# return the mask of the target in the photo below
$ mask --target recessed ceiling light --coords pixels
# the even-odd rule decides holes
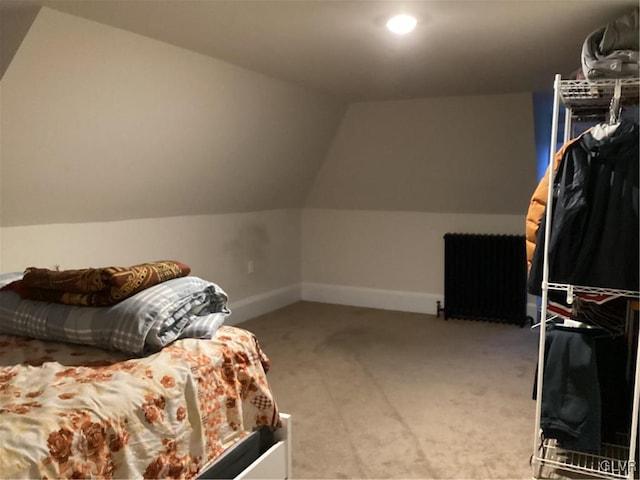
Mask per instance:
[[[404,14],[400,14],[393,17],[388,20],[386,24],[387,28],[392,32],[399,35],[403,35],[408,33],[412,31],[415,27],[417,23],[416,18],[412,16]]]

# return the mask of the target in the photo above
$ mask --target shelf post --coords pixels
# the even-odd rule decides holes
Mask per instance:
[[[551,222],[551,215],[547,214],[545,220],[545,236],[542,289],[539,344],[537,377],[536,382],[536,409],[532,465],[534,478],[536,478],[536,470],[539,464],[540,444],[542,437],[540,430],[542,397],[543,393],[544,361],[546,334],[546,325],[548,290],[548,247],[550,238]],[[551,134],[551,143],[549,149],[548,190],[546,211],[551,212],[553,200],[554,168],[557,138],[559,105],[560,95],[559,96],[561,76],[556,74],[554,84],[553,112]]]
[[[635,369],[634,392],[631,425],[629,448],[629,461],[627,467],[628,480],[634,480],[634,474],[637,469],[636,447],[637,443],[639,406],[640,398],[640,324],[638,327],[638,336],[636,346],[636,358]],[[628,310],[629,314],[633,314],[631,309],[628,305]]]

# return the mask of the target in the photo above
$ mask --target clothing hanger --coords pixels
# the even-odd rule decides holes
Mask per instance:
[[[548,324],[553,323],[555,324],[554,320],[558,317],[557,315],[553,315],[545,320],[545,323]],[[531,330],[533,330],[539,327],[540,327],[543,322],[541,321],[531,326]]]
[[[597,330],[603,330],[598,327],[562,316],[554,314],[546,319],[544,323],[552,323],[554,326],[566,329]],[[574,297],[574,292],[573,285],[569,285],[566,294],[566,303],[570,305],[573,303]],[[532,330],[542,325],[542,321],[531,326]],[[556,322],[557,319],[562,319],[562,322]]]
[[[552,315],[545,320],[545,324],[552,324],[559,327],[570,328],[590,329],[594,329],[599,328],[588,324],[567,318],[561,317],[558,315]],[[535,329],[541,326],[542,322],[539,322],[531,326],[531,330]],[[562,322],[558,322],[555,320],[562,318]]]
[[[620,103],[621,93],[621,84],[620,79],[616,79],[614,87],[614,92],[609,107],[607,122],[603,122],[595,126],[591,131],[593,138],[597,140],[601,140],[613,134],[620,124],[621,107]]]
[[[612,97],[609,109],[609,125],[614,125],[619,124],[621,111],[620,101],[621,95],[621,83],[620,79],[616,79],[614,89],[614,93]]]
[[[558,322],[554,321],[559,317],[555,315],[549,318],[544,322],[548,325],[550,324],[557,328],[568,330],[585,330],[600,331],[605,332],[605,330],[598,327],[574,320],[570,319],[564,318],[562,322]],[[539,322],[531,326],[531,331],[541,326],[542,322]]]

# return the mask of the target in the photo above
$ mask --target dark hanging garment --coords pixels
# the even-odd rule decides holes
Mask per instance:
[[[594,340],[594,345],[596,357],[601,400],[601,441],[605,443],[618,444],[620,440],[620,434],[629,434],[632,416],[633,396],[633,384],[628,381],[626,377],[627,356],[628,352],[627,339],[623,336],[617,337],[599,337]]]
[[[545,348],[545,361],[541,407],[541,427],[546,438],[556,438],[562,448],[593,453],[599,453],[601,442],[601,400],[594,346],[593,334],[584,330],[570,329],[564,330],[552,327],[547,330]]]
[[[584,140],[592,155],[592,169],[596,169],[595,189],[590,210],[589,229],[581,245],[574,272],[575,283],[583,285],[596,285],[635,291],[639,291],[639,232],[638,213],[639,163],[638,125],[624,122],[618,128],[609,142],[592,144],[589,138]]]
[[[589,227],[589,200],[594,182],[594,173],[592,169],[589,152],[585,147],[585,142],[579,141],[570,149],[566,152],[554,182],[554,206],[549,251],[550,281],[562,283],[571,283],[572,274],[575,263],[578,247],[575,240],[584,238],[586,232]],[[593,137],[588,133],[589,139]]]
[[[554,201],[552,211],[552,232],[549,243],[549,282],[636,291],[639,290],[639,261],[638,182],[639,172],[638,125],[628,120],[623,120],[613,133],[603,139],[595,139],[591,133],[584,135],[566,151],[554,180]],[[544,238],[544,224],[542,224],[538,236],[529,282],[529,292],[535,294],[541,290]]]

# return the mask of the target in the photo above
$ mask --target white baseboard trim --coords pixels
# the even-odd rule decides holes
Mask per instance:
[[[426,293],[400,291],[305,282],[301,284],[295,284],[266,292],[239,300],[230,302],[229,307],[233,313],[226,319],[226,325],[236,325],[250,319],[278,309],[301,300],[389,310],[437,315],[437,300],[444,304],[443,295]],[[536,320],[537,316],[537,303],[527,303],[527,315]]]
[[[333,303],[337,304],[418,313],[437,314],[437,301],[442,299],[443,295],[414,292],[387,290],[339,285],[324,284],[304,282],[302,286],[302,300],[313,301],[323,303]]]
[[[239,300],[230,302],[229,307],[232,313],[226,319],[225,324],[230,325],[236,325],[250,319],[278,309],[301,300],[301,284],[292,285],[273,290]]]

